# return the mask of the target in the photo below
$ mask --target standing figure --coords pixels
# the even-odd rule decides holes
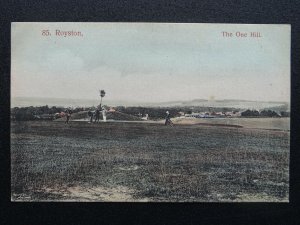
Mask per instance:
[[[102,107],[102,109],[103,121],[106,122],[106,111],[107,111],[105,107]]]
[[[88,117],[90,117],[90,119],[89,123],[92,123],[93,118],[93,114],[89,109],[88,113]]]
[[[71,116],[71,110],[70,109],[66,109],[65,113],[66,117],[66,119],[65,123],[68,124],[69,122],[69,120]]]
[[[169,111],[166,111],[166,116],[165,125],[169,125],[173,126],[173,123],[170,119],[170,115]]]
[[[100,118],[100,111],[98,107],[95,112],[95,122],[99,122]]]

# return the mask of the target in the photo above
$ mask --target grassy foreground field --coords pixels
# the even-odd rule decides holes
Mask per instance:
[[[141,123],[111,122],[96,124],[91,124],[73,121],[67,125],[62,122],[44,121],[29,122],[11,122],[11,195],[13,201],[173,201],[199,201],[203,202],[212,201],[288,201],[289,181],[289,157],[290,135],[289,131],[254,129],[247,129],[236,127],[228,127],[197,125],[181,125],[177,124],[173,127],[167,127],[157,123]]]

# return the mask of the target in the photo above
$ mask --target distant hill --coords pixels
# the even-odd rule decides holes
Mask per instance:
[[[198,99],[193,99],[195,100],[187,101],[174,101],[170,102],[158,103],[157,104],[153,103],[152,106],[169,107],[180,106],[178,107],[187,106],[191,106],[210,107],[223,108],[227,107],[227,108],[248,109],[253,109],[260,110],[273,107],[289,108],[289,104],[285,102],[267,102],[259,101],[237,100],[228,99],[224,100],[216,100],[210,101],[212,100]]]

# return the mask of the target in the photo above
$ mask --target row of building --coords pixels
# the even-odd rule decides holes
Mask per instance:
[[[241,116],[241,112],[201,112],[197,113],[193,112],[191,114],[187,114],[183,112],[179,112],[181,116],[182,117],[186,117],[203,118],[207,118],[224,117],[239,117]]]

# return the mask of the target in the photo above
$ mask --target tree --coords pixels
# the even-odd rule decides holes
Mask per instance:
[[[260,116],[267,117],[279,117],[279,116],[275,111],[269,110],[264,110],[260,112]]]
[[[100,90],[100,95],[101,99],[100,103],[100,107],[101,109],[102,99],[105,95],[106,94],[104,90]]]
[[[241,116],[244,117],[258,117],[259,116],[259,112],[256,110],[249,110],[249,109],[241,113]]]

